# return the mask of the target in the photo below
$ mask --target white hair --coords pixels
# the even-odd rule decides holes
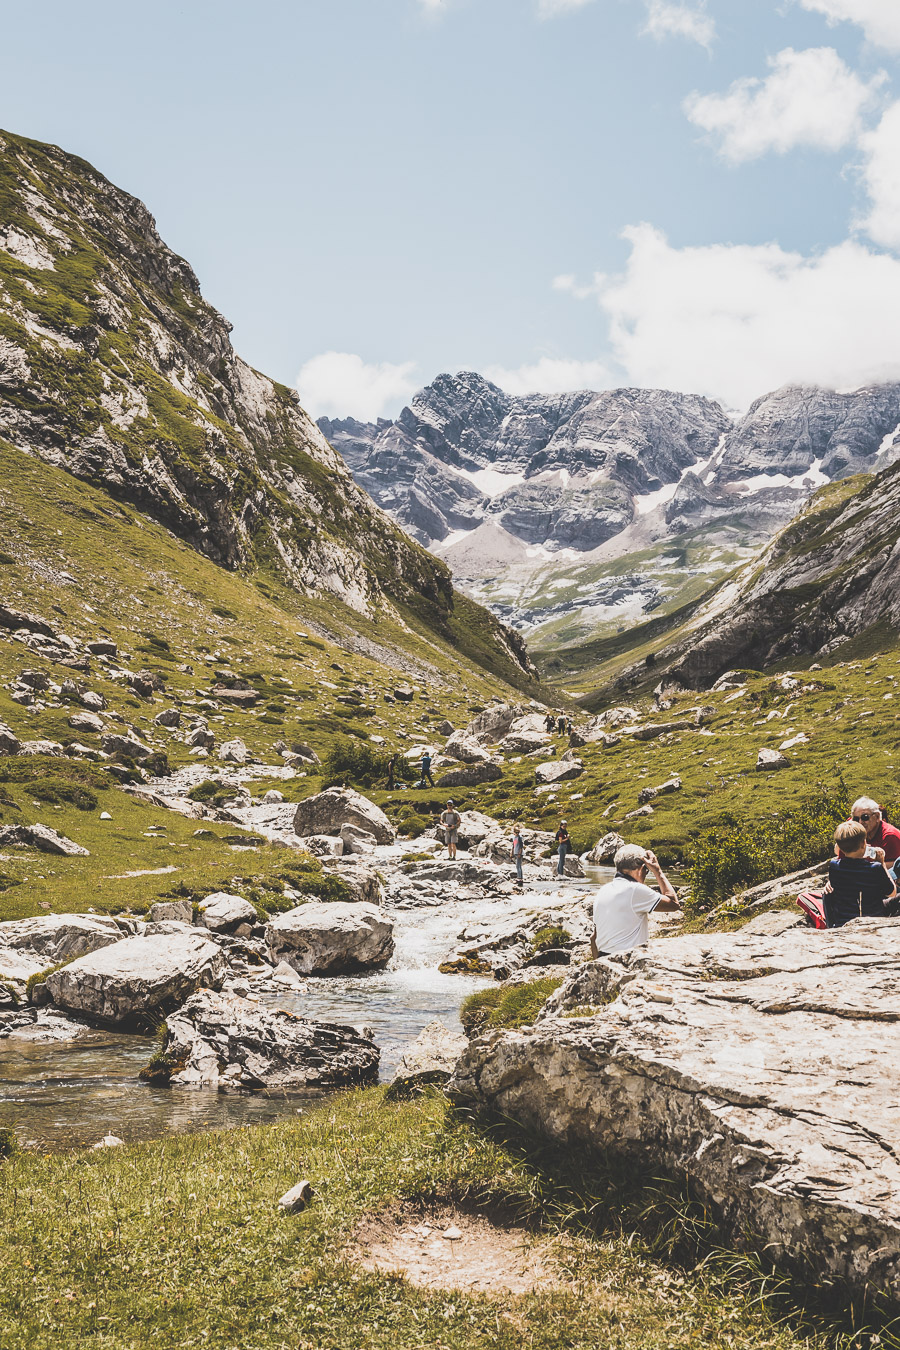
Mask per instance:
[[[860,810],[874,811],[881,812],[881,807],[876,801],[869,797],[861,797],[854,802],[851,808],[851,816]]]
[[[636,870],[644,865],[647,861],[647,855],[646,850],[635,844],[624,844],[616,853],[614,857],[614,865],[617,871],[627,872]]]

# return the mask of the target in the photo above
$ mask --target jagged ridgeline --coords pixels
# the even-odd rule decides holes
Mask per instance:
[[[16,449],[63,468],[155,519],[196,550],[225,568],[268,578],[306,596],[334,598],[336,612],[379,617],[443,641],[498,676],[520,684],[531,680],[527,657],[519,636],[453,589],[448,568],[410,540],[353,482],[342,460],[299,405],[296,393],[253,370],[231,349],[229,323],[204,299],[191,266],[164,245],[144,204],[107,181],[91,164],[54,147],[0,131],[0,435]]]

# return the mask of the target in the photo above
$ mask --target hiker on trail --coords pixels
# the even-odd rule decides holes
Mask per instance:
[[[432,756],[427,750],[422,754],[421,765],[421,785],[425,787],[426,779],[430,786],[435,787],[431,772]]]
[[[555,719],[552,714],[548,713],[545,718],[545,728],[548,733],[552,733],[555,726]]]
[[[570,715],[566,719],[565,730],[567,735],[571,735],[573,730],[573,721]]]
[[[895,863],[900,857],[900,830],[883,819],[881,807],[872,798],[862,797],[855,801],[851,809],[851,820],[864,825],[867,843],[870,848],[883,849],[884,859],[889,865]]]
[[[557,875],[562,878],[565,874],[565,859],[567,854],[571,847],[571,839],[567,827],[566,821],[562,820],[558,829],[555,835],[555,839],[558,853]]]
[[[458,830],[461,823],[461,817],[455,809],[453,801],[450,800],[440,818],[440,822],[444,829],[446,846],[448,851],[448,858],[452,860],[456,858],[457,850]]]
[[[513,827],[513,832],[511,844],[511,856],[515,864],[517,876],[517,883],[520,890],[523,885],[523,871],[524,843],[521,834],[520,827],[518,824]]]
[[[387,768],[388,779],[387,784],[387,790],[390,791],[394,790],[395,782],[396,765],[399,758],[399,752],[394,752],[389,760]]]
[[[625,844],[615,854],[616,877],[598,890],[594,905],[591,959],[647,945],[649,939],[649,914],[655,910],[670,912],[682,909],[676,894],[653,852],[632,844]],[[652,873],[659,887],[658,892],[645,884],[648,873]]]
[[[858,917],[886,917],[888,903],[897,895],[895,881],[886,864],[885,849],[868,843],[866,824],[855,819],[838,824],[834,835],[837,857],[829,863],[827,888],[824,895],[824,906],[828,928],[838,928]]]

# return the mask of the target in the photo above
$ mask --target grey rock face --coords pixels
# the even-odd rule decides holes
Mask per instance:
[[[615,832],[609,832],[600,839],[582,858],[583,862],[596,865],[612,862],[616,853],[626,842],[622,836]]]
[[[554,784],[579,778],[584,772],[582,760],[574,759],[569,761],[550,762],[538,765],[535,770],[535,779],[540,784]]]
[[[81,957],[47,977],[46,983],[55,1006],[110,1024],[127,1024],[137,1017],[162,1016],[181,1004],[200,987],[216,987],[221,984],[226,967],[224,954],[219,946],[198,932],[178,932],[169,934],[128,938],[98,952]]]
[[[489,760],[479,763],[467,764],[443,774],[437,781],[437,786],[445,788],[464,786],[473,786],[483,783],[497,780],[502,777],[502,771],[499,765]]]
[[[58,963],[99,950],[123,939],[123,931],[112,917],[96,915],[47,915],[34,918],[0,923],[0,979],[8,981],[15,987],[20,1000],[24,997],[25,985],[30,977]]]
[[[193,916],[192,903],[188,900],[178,900],[169,902],[156,902],[150,906],[149,917],[149,923],[158,923],[170,921],[181,922],[191,924]]]
[[[266,927],[266,939],[274,961],[285,960],[301,974],[343,974],[384,967],[394,951],[393,925],[376,906],[365,903],[319,902],[311,901],[275,918]]]
[[[98,715],[90,712],[86,711],[71,714],[67,723],[75,730],[99,734],[104,728],[104,722]]]
[[[47,853],[62,856],[89,856],[89,851],[51,828],[36,823],[31,825],[18,825],[0,826],[0,847],[6,846],[29,847]]]
[[[150,747],[132,735],[123,735],[116,733],[110,733],[103,737],[101,743],[104,752],[111,755],[120,754],[127,758],[138,761],[148,757],[151,752]]]
[[[348,1086],[377,1080],[380,1053],[369,1030],[362,1032],[353,1027],[303,1019],[281,1009],[265,1007],[253,999],[205,990],[195,993],[179,1010],[167,1018],[166,1054],[185,1066],[172,1075],[171,1082],[182,1085],[290,1091]]]
[[[683,1173],[717,1216],[737,1233],[752,1231],[773,1257],[809,1266],[852,1289],[884,1288],[900,1296],[900,1169],[895,1148],[898,1120],[894,1067],[900,1054],[900,920],[861,920],[827,934],[800,927],[778,936],[711,935],[668,939],[627,955],[582,965],[550,1000],[533,1028],[484,1036],[462,1055],[450,1087],[459,1101],[500,1111],[552,1138],[636,1156],[646,1164]],[[561,1014],[593,1006],[593,1015],[567,1018]]]
[[[449,1029],[443,1022],[436,1020],[428,1025],[406,1049],[387,1092],[387,1099],[396,1100],[408,1096],[425,1085],[442,1085],[448,1083],[457,1060],[467,1045],[466,1037]]]
[[[388,818],[380,808],[355,790],[346,788],[331,788],[303,800],[297,807],[294,818],[294,832],[300,836],[313,835],[340,835],[342,826],[354,825],[374,836],[379,844],[392,843],[395,837],[395,831]]]
[[[0,754],[7,755],[18,755],[21,749],[21,745],[19,739],[5,723],[0,723]]]
[[[448,758],[465,764],[484,763],[489,757],[488,752],[468,731],[454,731],[447,741],[442,753]]]
[[[232,932],[243,923],[256,924],[257,915],[253,905],[242,897],[222,892],[215,892],[199,903],[200,921],[205,928],[218,933]]]

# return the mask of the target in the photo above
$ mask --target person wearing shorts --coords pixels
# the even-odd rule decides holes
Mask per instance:
[[[453,800],[447,802],[447,806],[440,818],[440,822],[444,829],[446,846],[448,851],[448,857],[452,860],[456,858],[459,826],[461,822],[461,817],[454,807]]]

